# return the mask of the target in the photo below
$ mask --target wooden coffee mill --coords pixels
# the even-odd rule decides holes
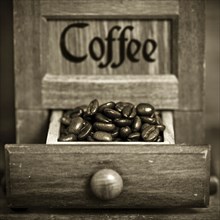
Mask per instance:
[[[140,219],[217,219],[217,198],[209,195],[210,175],[210,146],[205,145],[203,116],[204,112],[204,66],[205,8],[203,0],[135,0],[89,1],[71,0],[14,0],[14,60],[16,103],[16,125],[17,145],[6,145],[6,184],[8,204],[10,208],[28,208],[27,212],[18,213],[8,210],[7,215],[10,220],[19,217],[23,219]],[[167,128],[164,134],[164,141],[159,144],[140,142],[75,142],[60,144],[57,140],[59,133],[59,119],[63,109],[69,109],[82,104],[87,104],[96,97],[101,103],[108,101],[128,101],[134,103],[149,102],[162,112],[162,119]],[[116,173],[121,192],[117,197],[100,199],[95,196],[91,189],[92,177],[97,176],[104,169],[110,169]]]

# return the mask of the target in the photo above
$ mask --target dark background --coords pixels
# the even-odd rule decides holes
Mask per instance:
[[[206,90],[205,107],[206,137],[206,143],[212,144],[212,174],[216,174],[220,179],[220,140],[219,136],[220,132],[219,105],[220,94],[219,87],[220,82],[219,77],[219,59],[220,61],[219,52],[219,37],[220,30],[219,32],[220,21],[219,23],[220,9],[219,0],[204,0],[206,3],[206,76],[206,82],[205,86]],[[0,0],[0,179],[4,169],[4,160],[3,147],[5,143],[15,143],[15,114],[14,101],[15,97],[14,90],[13,55],[13,7],[12,0]]]

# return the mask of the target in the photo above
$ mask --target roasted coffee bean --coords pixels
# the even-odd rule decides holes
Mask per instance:
[[[70,118],[70,114],[71,115],[73,111],[71,110],[66,110],[63,115],[63,117],[65,117]]]
[[[95,122],[93,126],[96,130],[100,131],[113,132],[115,130],[116,126],[114,124],[110,123]]]
[[[79,117],[76,117],[72,119],[70,124],[68,128],[68,132],[70,133],[77,134],[75,135],[79,134],[80,131],[84,124],[84,122],[83,118]]]
[[[158,136],[157,140],[155,141],[159,142],[163,142],[163,137],[162,136]]]
[[[123,110],[125,106],[129,105],[133,106],[133,104],[128,102],[117,102],[115,106],[115,109],[120,112],[122,112],[122,110]]]
[[[89,137],[88,135],[86,140],[92,142],[96,140],[91,136],[89,134]]]
[[[143,116],[151,116],[154,112],[155,111],[153,106],[147,103],[141,103],[139,104],[138,104],[136,108],[137,112],[138,115]]]
[[[140,117],[143,123],[147,123],[151,125],[155,125],[156,123],[156,119],[151,117],[143,116]]]
[[[82,109],[85,114],[87,111],[88,106],[86,105],[82,105],[78,107],[78,108]]]
[[[142,124],[141,131],[142,131],[147,127],[151,125],[147,123],[143,123],[145,124]]]
[[[114,119],[117,118],[121,118],[121,113],[116,110],[110,109],[111,108],[106,108],[103,110],[105,115],[110,118]]]
[[[99,103],[97,99],[95,99],[91,101],[87,109],[87,114],[89,115],[93,115],[97,112],[99,105]]]
[[[114,122],[117,126],[122,127],[128,126],[131,125],[132,121],[131,119],[122,118],[118,118],[114,120]]]
[[[78,140],[85,140],[90,133],[92,129],[92,125],[88,122],[87,121],[80,131],[78,135]]]
[[[161,124],[159,124],[155,126],[161,131],[164,131],[165,129],[165,125]]]
[[[61,123],[64,125],[70,125],[71,121],[71,118],[64,116],[61,118]]]
[[[114,139],[115,142],[119,142],[123,140],[122,139],[118,137]]]
[[[149,126],[143,130],[141,135],[143,140],[146,141],[153,141],[157,136],[158,138],[159,133],[159,129],[157,128],[155,127],[157,126],[151,125]]]
[[[135,132],[131,133],[128,137],[128,141],[138,141],[140,138],[140,133],[138,132]]]
[[[104,112],[102,111],[106,108],[114,109],[115,105],[115,103],[113,102],[109,102],[105,103],[99,106],[98,111],[99,112]]]
[[[65,135],[61,135],[58,140],[58,141],[67,142],[72,141],[76,141],[77,139],[76,135],[74,134],[67,134]]]
[[[113,120],[100,113],[96,113],[95,116],[96,121],[101,122],[108,123],[112,121]]]
[[[119,128],[117,127],[115,127],[115,129],[111,134],[114,139],[117,137],[118,137],[119,133]]]
[[[127,126],[125,127],[120,128],[119,132],[120,136],[122,139],[126,139],[131,133],[132,132],[130,127]]]
[[[136,110],[135,106],[128,105],[124,107],[122,111],[122,115],[126,118],[132,119],[133,118],[136,116]]]
[[[60,134],[64,134],[64,135],[68,134],[68,130],[66,126],[62,124],[61,125],[60,130]]]
[[[134,119],[132,126],[132,131],[135,132],[139,131],[141,128],[142,124],[141,120],[139,116],[136,116]]]
[[[110,133],[105,132],[101,131],[98,131],[94,133],[93,138],[98,141],[112,141],[113,139]]]
[[[78,107],[74,109],[70,115],[71,118],[78,117],[83,115],[83,110],[80,108]]]

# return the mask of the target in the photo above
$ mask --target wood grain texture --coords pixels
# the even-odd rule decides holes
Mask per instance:
[[[47,25],[48,33],[44,36],[42,36],[42,40],[46,41],[48,46],[48,51],[44,52],[45,56],[42,61],[46,63],[47,67],[46,72],[57,75],[82,75],[80,74],[89,75],[131,75],[139,74],[137,75],[156,74],[171,74],[171,34],[171,24],[170,20],[145,20],[147,19],[137,20],[133,19],[127,20],[119,19],[121,20],[114,19],[108,20],[104,19],[98,20],[87,19],[89,20],[70,19],[72,20],[48,20]],[[86,23],[90,25],[82,29],[76,28],[71,28],[66,36],[66,46],[69,52],[74,55],[83,56],[87,54],[86,60],[80,63],[75,63],[68,60],[62,55],[60,47],[60,38],[63,31],[66,27],[72,24],[76,24],[77,23]],[[96,61],[91,58],[88,47],[91,41],[94,37],[100,37],[103,41],[105,46],[103,58],[99,61]],[[119,54],[120,54],[118,36],[119,38],[121,31],[127,26],[131,26],[135,29],[131,31],[127,30],[125,36],[127,38],[125,52],[125,60],[120,67],[114,68],[110,67],[114,63],[118,63],[120,59]],[[100,68],[97,66],[101,63],[105,64],[107,59],[107,54],[108,52],[106,39],[108,35],[109,30],[116,25],[121,27],[120,31],[114,31],[113,36],[114,40],[112,46],[113,57],[112,60],[108,66],[104,68]],[[138,39],[142,44],[139,53],[135,56],[140,62],[131,62],[126,55],[128,42],[132,39]],[[143,44],[148,39],[154,39],[157,43],[157,47],[151,58],[156,60],[153,62],[147,62],[142,55]],[[93,45],[98,55],[101,54],[99,45],[97,43]],[[152,45],[148,46],[148,52],[152,46]],[[137,47],[133,47],[134,50]]]
[[[92,99],[97,98],[102,103],[110,100],[131,102],[135,104],[146,102],[150,103],[158,109],[178,109],[178,81],[174,75],[152,76],[131,75],[123,76],[119,75],[111,76],[96,75],[96,76],[89,75],[67,76],[60,75],[58,76],[47,74],[46,75],[43,80],[42,90],[43,104],[45,108],[58,108],[62,109],[89,103]]]
[[[37,219],[45,220],[67,220],[71,219],[90,220],[114,220],[118,219],[123,220],[160,220],[219,220],[220,216],[219,207],[219,196],[210,196],[210,206],[207,208],[193,208],[157,209],[145,209],[139,210],[135,209],[125,210],[100,210],[70,209],[66,210],[62,209],[30,209],[25,212],[15,212],[11,210],[6,206],[6,202],[3,201],[3,197],[0,197],[1,204],[5,204],[0,206],[0,220],[39,220]]]
[[[49,116],[49,111],[45,110],[17,110],[16,113],[16,143],[45,143],[48,128]]]
[[[205,45],[205,0],[193,0],[189,1],[183,0],[179,0],[179,4],[180,10],[178,27],[174,28],[178,31],[178,69],[179,91],[179,110],[196,110],[200,111],[204,109],[204,105],[203,101],[204,97],[204,81],[205,63],[204,59]]]
[[[156,0],[158,1],[150,0],[144,0],[146,1],[140,0],[131,1],[125,0],[121,1],[115,0],[110,1],[106,0],[87,1],[77,0],[70,1],[68,0],[62,0],[62,3],[58,0],[41,0],[41,7],[42,15],[51,18],[64,17],[69,18],[75,16],[102,16],[106,17],[111,16],[126,16],[130,15],[141,16],[159,16],[163,17],[173,15],[178,15],[179,9],[178,0]]]
[[[53,110],[51,114],[49,126],[47,135],[46,144],[67,144],[67,142],[60,142],[59,143],[58,138],[60,135],[60,124],[61,126],[60,120],[63,114],[63,111],[59,110]],[[164,141],[162,142],[144,142],[147,144],[175,144],[174,132],[173,113],[168,111],[162,111],[161,114],[162,121],[166,128],[164,132]],[[68,142],[68,144],[74,143],[76,142]]]
[[[205,137],[204,118],[204,114],[203,112],[191,111],[174,111],[174,119],[175,137],[176,143],[181,144],[181,143],[194,144],[198,145],[199,144],[204,144],[205,142]]]
[[[210,150],[208,146],[160,145],[147,145],[143,143],[133,145],[124,143],[119,143],[81,144],[78,143],[69,145],[6,145],[6,161],[8,165],[7,172],[7,194],[10,207],[48,207],[71,208],[155,208],[178,207],[206,207],[209,202],[209,177]],[[91,177],[95,172],[104,168],[112,169],[120,174],[123,180],[124,184],[123,190],[120,196],[112,201],[104,202],[97,199],[92,195],[89,189],[88,184]]]
[[[39,47],[40,43],[40,9],[39,0],[35,1],[25,0],[14,0],[13,4],[14,16],[14,61],[15,83],[15,94],[16,108],[26,109],[27,108],[41,108],[41,83],[42,75],[40,69],[40,51]]]

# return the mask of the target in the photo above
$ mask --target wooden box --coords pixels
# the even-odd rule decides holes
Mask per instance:
[[[99,208],[151,208],[184,207],[207,207],[209,203],[210,147],[204,145],[203,105],[204,80],[204,0],[164,0],[108,1],[50,0],[14,0],[14,24],[16,116],[17,145],[6,145],[6,178],[8,202],[11,207]],[[56,142],[58,129],[57,124],[58,111],[86,103],[97,97],[101,101],[129,101],[134,103],[149,102],[168,116],[164,118],[168,132],[164,143],[160,144],[139,142],[97,143],[77,142],[64,145]],[[93,174],[104,167],[117,171],[125,182],[121,195],[115,199],[104,202],[94,197],[89,187],[89,182]]]

